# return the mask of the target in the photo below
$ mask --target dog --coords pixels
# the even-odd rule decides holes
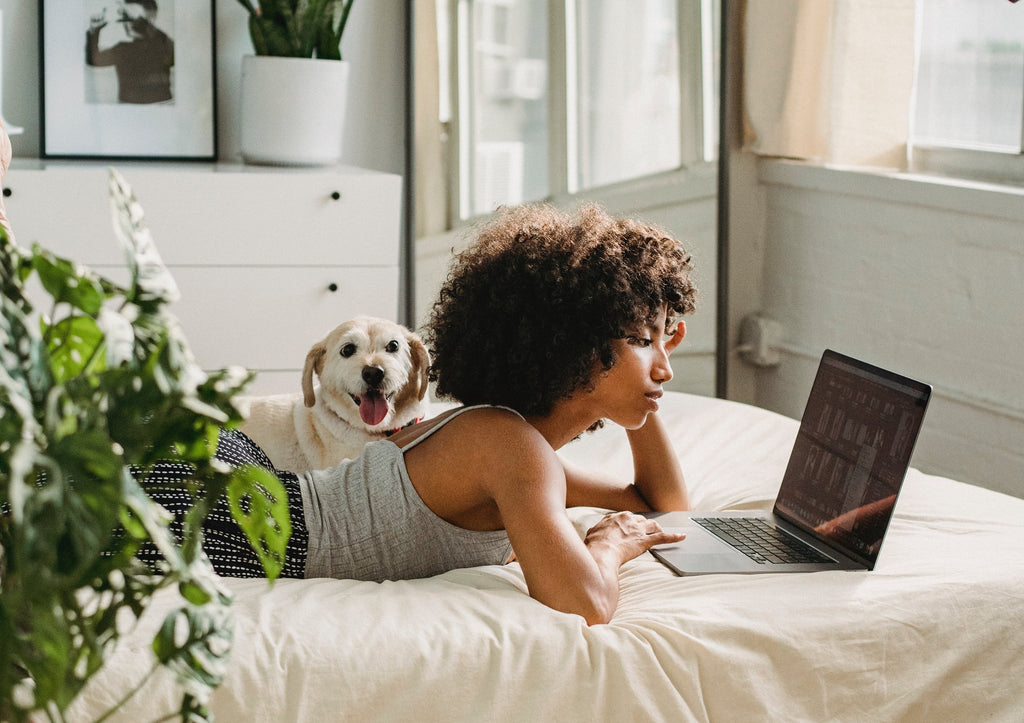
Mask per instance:
[[[357,457],[367,443],[381,439],[425,416],[430,356],[420,337],[405,327],[377,317],[360,317],[342,323],[311,348],[306,357],[302,375],[302,393],[248,398],[248,417],[239,429],[260,445],[276,468],[298,473],[335,466],[343,460]]]

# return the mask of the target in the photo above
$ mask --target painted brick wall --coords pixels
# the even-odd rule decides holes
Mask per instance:
[[[757,404],[799,418],[821,351],[828,346],[934,384],[934,396],[912,464],[921,469],[1024,497],[1024,189],[942,184],[911,178],[825,169],[778,161],[761,162],[758,176],[766,197],[763,311],[784,325],[782,365],[756,373]]]

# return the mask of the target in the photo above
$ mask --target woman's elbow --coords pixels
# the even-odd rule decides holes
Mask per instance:
[[[617,600],[607,600],[602,596],[586,594],[567,599],[554,600],[531,594],[534,599],[550,608],[559,612],[581,616],[589,626],[609,623],[616,610]]]
[[[561,611],[581,616],[589,626],[609,623],[614,615],[617,605],[617,598],[613,600],[597,595],[587,595],[584,599],[580,599],[560,607]]]
[[[582,615],[588,626],[601,625],[610,623],[614,613],[614,608],[610,610],[593,610],[588,613]]]

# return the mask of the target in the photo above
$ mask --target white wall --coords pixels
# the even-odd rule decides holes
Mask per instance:
[[[342,163],[382,171],[405,174],[405,33],[407,10],[406,0],[359,0],[353,7],[342,45],[343,58],[351,62],[347,117],[343,137]],[[15,158],[37,158],[40,152],[39,125],[39,88],[38,3],[34,0],[0,0],[0,9],[3,13],[2,63],[3,71],[2,110],[10,123],[25,127],[26,133],[11,137]],[[247,29],[247,13],[237,0],[215,0],[216,30],[219,156],[221,161],[240,162],[239,86],[242,56],[253,52]],[[79,5],[67,0],[47,0],[68,4],[70,13]]]
[[[778,368],[755,372],[756,404],[799,418],[821,351],[827,346],[934,384],[934,395],[912,464],[919,468],[1024,497],[1024,357],[1016,354],[1024,349],[1024,189],[976,185],[966,187],[911,178],[826,169],[779,161],[762,161],[757,165],[764,208],[763,312],[781,322],[784,329],[782,364]]]

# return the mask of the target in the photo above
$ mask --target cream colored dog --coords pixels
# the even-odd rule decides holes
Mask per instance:
[[[425,416],[429,355],[419,336],[401,325],[375,317],[360,317],[341,324],[311,348],[306,357],[302,378],[302,393],[250,398],[248,420],[239,428],[262,447],[276,468],[296,472],[327,468],[359,455],[368,442],[377,440]],[[314,387],[314,373],[320,383]]]

